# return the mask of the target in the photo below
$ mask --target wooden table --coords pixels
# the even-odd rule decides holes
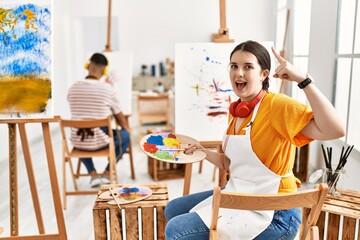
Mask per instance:
[[[317,222],[319,230],[320,239],[336,240],[339,239],[347,239],[351,240],[356,239],[360,239],[359,221],[360,217],[360,193],[355,191],[347,190],[338,190],[341,194],[340,196],[334,197],[328,194],[326,198],[323,206],[322,211]],[[307,220],[303,218],[303,222]],[[308,209],[304,210],[308,212]]]
[[[142,239],[147,240],[153,240],[156,235],[158,240],[165,239],[165,232],[166,220],[164,214],[164,210],[168,202],[168,190],[166,184],[141,184],[141,186],[145,186],[150,188],[153,191],[152,196],[141,201],[135,202],[128,204],[121,205],[122,210],[119,209],[117,205],[113,205],[107,204],[107,200],[96,198],[96,199],[93,209],[93,216],[95,240],[112,239],[120,240],[124,238],[123,232],[126,231],[126,240],[139,239],[139,235],[142,235]],[[99,195],[110,187],[133,186],[134,184],[129,185],[123,184],[114,184],[112,185],[103,185],[98,195]],[[107,223],[110,223],[110,237],[107,236]],[[139,220],[138,218],[139,210],[141,214]],[[154,218],[154,211],[156,211],[156,218]],[[108,218],[105,216],[108,211]],[[153,227],[155,223],[156,228]],[[141,233],[140,230],[140,226],[141,226]]]

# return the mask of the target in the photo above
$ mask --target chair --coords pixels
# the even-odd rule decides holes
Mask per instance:
[[[67,195],[76,195],[93,194],[97,194],[99,190],[79,190],[77,184],[76,179],[82,176],[91,176],[87,173],[81,173],[80,170],[81,162],[79,158],[94,157],[105,157],[108,159],[110,166],[109,174],[110,182],[114,183],[115,181],[117,184],[116,163],[115,148],[113,134],[111,124],[111,119],[109,116],[108,118],[98,119],[76,120],[71,120],[59,119],[60,129],[62,137],[63,173],[63,206],[66,210],[66,199]],[[66,133],[70,131],[71,128],[89,128],[102,127],[107,126],[109,130],[108,133],[110,139],[109,148],[95,151],[86,151],[73,148],[70,148],[70,139]],[[66,181],[66,163],[70,164],[69,165],[74,187],[74,191],[68,191]],[[78,161],[76,172],[74,170],[73,165],[72,158],[78,158]]]
[[[133,156],[131,137],[131,132],[129,132],[130,136],[130,139],[129,146],[125,153],[129,154],[130,165],[131,175],[131,179],[135,180],[135,174],[133,160]],[[125,115],[125,118],[128,124],[128,126],[130,126],[129,121],[130,115]],[[116,123],[116,129],[119,130],[120,128],[119,124]]]
[[[171,127],[170,120],[170,105],[169,96],[166,94],[145,94],[147,95],[142,94],[138,94],[137,101],[138,118],[139,124],[139,129],[145,123],[151,123],[166,122],[166,127]]]
[[[302,223],[301,240],[307,239],[309,232],[311,240],[319,240],[319,231],[316,223],[321,212],[322,208],[328,189],[327,184],[323,183],[313,189],[300,191],[287,194],[267,194],[263,195],[259,194],[246,194],[225,192],[221,192],[220,187],[214,187],[214,194],[212,206],[212,216],[210,230],[210,235],[209,239],[212,240],[218,239],[217,223],[219,211],[219,208],[224,208],[248,210],[281,210],[300,207],[310,208],[311,209],[308,216],[307,221]]]
[[[130,164],[131,175],[131,179],[135,180],[135,173],[133,161],[132,147],[131,136],[131,132],[129,132],[130,136],[129,146],[125,153],[130,155],[129,156]],[[81,165],[81,161],[78,161],[77,169],[76,173],[79,174],[80,172]],[[120,126],[115,120],[116,131],[117,130],[119,131],[121,127]],[[129,127],[129,115],[125,115],[125,118],[128,124]],[[120,138],[120,136],[117,137]],[[113,117],[112,120],[113,122]]]

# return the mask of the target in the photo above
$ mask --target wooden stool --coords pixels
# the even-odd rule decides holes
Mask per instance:
[[[148,157],[148,172],[151,177],[156,181],[172,179],[183,178],[185,175],[185,164],[180,164],[165,162],[153,159],[154,158]],[[154,129],[149,129],[147,130],[147,134],[158,133],[167,132],[171,132],[174,130],[170,128],[152,128]]]
[[[164,214],[164,210],[168,202],[168,192],[166,184],[141,184],[141,186],[145,186],[150,188],[153,191],[152,196],[141,201],[121,205],[122,209],[120,210],[117,205],[113,205],[107,204],[107,200],[98,199],[97,197],[93,209],[93,216],[95,240],[112,239],[122,240],[125,237],[123,231],[126,231],[126,240],[139,239],[140,234],[142,235],[142,239],[147,240],[153,240],[155,235],[157,239],[165,239],[165,232],[166,220]],[[129,185],[125,184],[114,184],[112,185],[103,185],[98,195],[109,188],[128,186],[133,186],[134,184]],[[110,223],[110,236],[107,236],[107,223]],[[154,219],[154,210],[156,212],[156,216]],[[106,218],[106,212],[108,212],[108,218]],[[138,219],[138,212],[140,212],[140,216]],[[122,222],[124,218],[126,222]],[[142,231],[138,232],[140,228]]]

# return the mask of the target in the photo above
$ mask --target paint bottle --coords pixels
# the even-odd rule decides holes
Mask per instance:
[[[155,65],[151,65],[151,76],[154,77],[156,76],[156,66]]]

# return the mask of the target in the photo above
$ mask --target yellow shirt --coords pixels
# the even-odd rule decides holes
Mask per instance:
[[[291,171],[293,167],[295,158],[295,146],[300,147],[314,140],[299,133],[310,121],[313,117],[313,113],[311,109],[305,105],[283,94],[266,93],[260,105],[256,116],[252,125],[250,136],[253,151],[262,162],[266,166],[275,173],[279,175],[285,175]],[[294,192],[301,184],[300,180],[293,176],[281,179],[279,188],[279,192]],[[252,113],[244,121],[240,127],[238,132],[235,133],[235,125],[236,121],[232,121],[227,131],[227,134],[245,134],[244,127],[250,122]]]

